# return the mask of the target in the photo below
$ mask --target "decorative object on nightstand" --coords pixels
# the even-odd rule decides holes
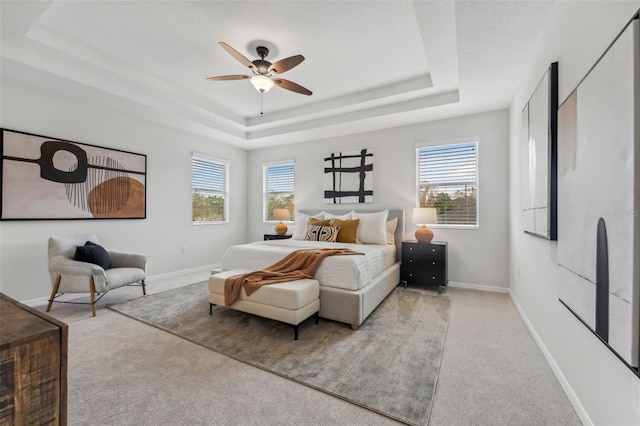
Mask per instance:
[[[289,239],[293,236],[290,234],[281,235],[277,234],[264,234],[264,241],[271,240],[276,240]]]
[[[402,241],[402,247],[401,280],[405,282],[405,288],[407,283],[430,286],[439,285],[439,293],[446,287],[448,282],[447,263],[447,242],[441,242],[423,243],[408,241]]]
[[[288,229],[288,227],[281,221],[285,220],[290,220],[290,214],[288,209],[274,209],[273,214],[273,219],[280,221],[274,228],[276,235],[285,235]]]
[[[437,223],[437,213],[436,208],[413,208],[412,221],[415,224],[423,225],[416,230],[415,234],[416,240],[420,243],[430,243],[433,238],[433,232],[425,225],[429,224],[433,224]]]

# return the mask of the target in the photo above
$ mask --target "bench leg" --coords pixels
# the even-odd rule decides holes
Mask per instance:
[[[292,325],[294,329],[294,338],[295,340],[299,340],[298,338],[299,324],[297,325]],[[319,324],[319,311],[314,314],[315,322],[317,324]]]
[[[351,324],[352,331],[353,330],[358,330],[359,326],[355,324]]]
[[[212,315],[213,307],[217,305],[214,305],[216,304],[210,303],[210,310],[209,314]]]

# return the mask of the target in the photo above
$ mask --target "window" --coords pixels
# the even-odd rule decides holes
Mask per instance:
[[[280,208],[288,209],[292,221],[294,218],[294,198],[295,164],[292,162],[280,162],[280,163],[263,164],[263,221],[273,221],[273,209]]]
[[[477,155],[478,141],[473,142],[457,143],[442,145],[421,147],[417,148],[417,195],[419,207],[435,207],[437,211],[437,226],[450,227],[478,227],[478,212],[477,197],[478,193],[477,170]]]
[[[203,223],[228,222],[228,194],[229,162],[222,160],[218,160],[194,153],[192,157],[192,220],[194,224]]]

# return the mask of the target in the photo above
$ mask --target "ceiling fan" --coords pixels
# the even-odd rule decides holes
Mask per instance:
[[[223,42],[219,42],[220,46],[243,65],[251,69],[254,75],[231,75],[212,77],[206,79],[210,81],[220,81],[250,79],[251,82],[258,91],[262,93],[266,93],[275,85],[294,92],[306,95],[312,95],[311,91],[300,85],[289,80],[278,78],[272,78],[277,74],[281,74],[293,68],[301,63],[305,58],[301,55],[295,55],[272,63],[264,59],[270,54],[268,48],[261,46],[256,47],[256,51],[260,59],[251,61],[230,46]]]

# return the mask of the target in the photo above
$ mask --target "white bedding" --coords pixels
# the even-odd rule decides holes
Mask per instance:
[[[235,269],[256,270],[263,269],[275,263],[292,251],[305,248],[346,248],[366,254],[365,255],[331,256],[324,259],[317,270],[315,277],[323,286],[334,287],[349,290],[358,290],[369,284],[376,276],[395,263],[396,250],[394,245],[360,244],[336,243],[295,240],[290,239],[286,240],[271,240],[233,246],[228,249],[223,256],[222,265],[225,270]]]

